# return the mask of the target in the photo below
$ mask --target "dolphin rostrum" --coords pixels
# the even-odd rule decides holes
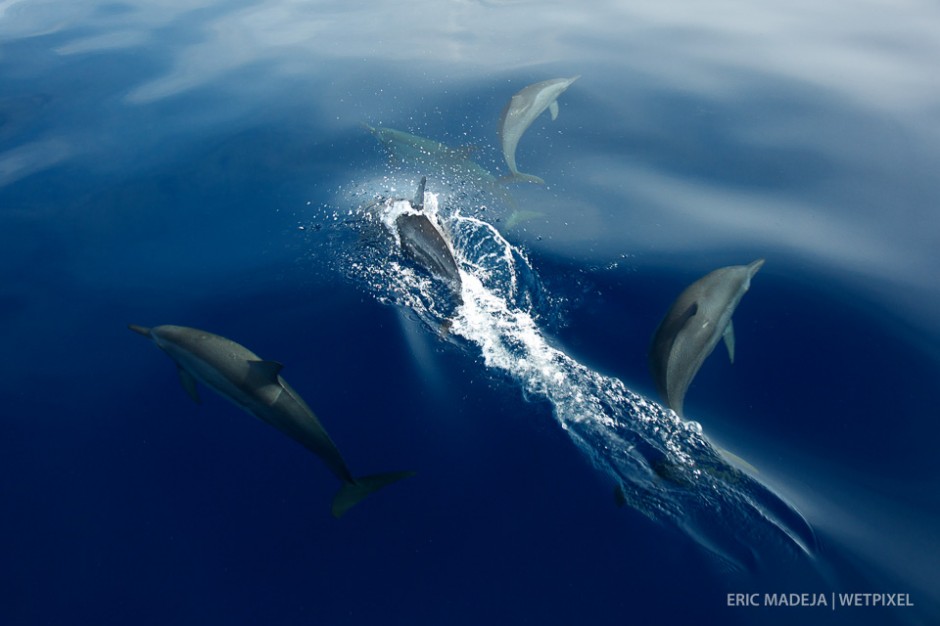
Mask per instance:
[[[674,302],[654,334],[649,354],[649,367],[658,390],[668,406],[681,416],[684,398],[688,388],[703,363],[720,339],[724,339],[731,361],[734,361],[734,332],[731,318],[744,293],[749,289],[751,279],[765,262],[763,258],[746,265],[724,267],[711,272],[686,288]]]
[[[245,347],[224,337],[189,327],[163,325],[151,328],[129,325],[131,330],[148,337],[176,363],[181,383],[191,397],[199,403],[196,381],[201,382],[238,406],[286,434],[322,459],[329,469],[343,484],[332,503],[332,513],[337,518],[372,492],[408,476],[414,472],[394,472],[357,478],[352,475],[335,444],[307,404],[280,375],[282,364],[263,360]]]
[[[403,254],[449,286],[458,303],[462,303],[461,287],[462,283],[457,263],[450,246],[439,229],[423,210],[426,177],[422,177],[415,196],[411,203],[414,212],[403,213],[396,218],[396,226]]]
[[[529,85],[514,95],[504,109],[499,124],[499,131],[504,157],[511,173],[511,180],[525,181],[543,184],[544,180],[536,176],[518,172],[515,159],[516,148],[523,134],[542,112],[549,109],[553,121],[558,117],[558,108],[557,99],[579,76],[568,78],[556,78]]]

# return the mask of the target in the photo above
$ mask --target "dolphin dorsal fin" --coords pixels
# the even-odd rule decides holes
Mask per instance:
[[[426,177],[422,177],[417,189],[415,196],[411,203],[413,208],[418,211],[423,210],[425,189],[426,185]]]
[[[728,352],[731,363],[734,364],[735,339],[732,319],[731,321],[730,319],[722,335],[723,340]]]
[[[197,404],[201,403],[196,384],[196,379],[187,371],[181,367],[178,367],[178,373],[181,385],[187,393]]]
[[[273,384],[279,384],[278,376],[280,372],[283,368],[283,364],[273,361],[258,360],[260,361],[249,361],[250,375],[258,381]]]

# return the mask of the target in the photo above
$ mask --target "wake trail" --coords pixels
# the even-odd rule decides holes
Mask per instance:
[[[485,367],[505,373],[519,385],[527,398],[543,398],[550,403],[555,419],[594,466],[608,475],[615,490],[610,503],[626,504],[655,521],[676,526],[732,570],[747,571],[756,570],[764,559],[813,557],[817,546],[811,527],[793,507],[755,479],[725,461],[703,435],[700,424],[679,418],[675,413],[629,390],[621,380],[592,371],[549,342],[537,324],[545,298],[535,273],[523,252],[515,248],[489,222],[457,212],[446,219],[446,228],[461,270],[463,303],[453,311],[440,304],[441,290],[436,280],[402,262],[393,236],[391,246],[353,264],[356,274],[367,281],[378,299],[410,308],[432,330],[449,324],[451,342],[457,337],[481,354]],[[372,206],[380,211],[376,220],[389,228],[407,203],[389,201]],[[428,193],[424,209],[440,219],[436,195]]]

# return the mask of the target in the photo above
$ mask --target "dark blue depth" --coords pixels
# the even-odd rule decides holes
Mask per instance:
[[[829,221],[893,242],[897,225],[888,208],[876,228],[864,220],[879,197],[906,216],[940,192],[927,165],[937,149],[927,140],[891,134],[892,120],[867,116],[847,105],[837,145],[848,150],[867,123],[890,163],[856,189],[830,188],[856,172],[819,146],[769,145],[761,151],[735,135],[743,116],[806,118],[808,127],[827,126],[841,106],[804,85],[753,75],[748,94],[726,105],[622,69],[613,54],[586,44],[582,62],[498,63],[488,73],[462,64],[399,62],[377,43],[375,58],[324,58],[306,75],[293,72],[293,52],[278,50],[195,81],[193,87],[147,100],[140,90],[171,71],[176,50],[210,38],[212,24],[256,5],[205,8],[147,28],[151,43],[66,55],[62,47],[88,36],[131,30],[135,8],[108,4],[51,32],[28,33],[32,13],[8,11],[7,43],[0,43],[0,328],[6,359],[0,390],[0,621],[4,624],[669,624],[928,624],[940,616],[936,587],[938,411],[932,397],[940,362],[933,260],[901,273],[906,258],[885,258],[878,284],[867,260],[853,268],[818,242],[799,249],[731,230],[660,212],[614,165],[628,163],[686,182],[820,207],[819,222]],[[407,312],[380,302],[346,270],[363,248],[355,205],[389,172],[398,180],[423,174],[389,164],[378,143],[357,123],[383,124],[466,148],[485,169],[504,175],[494,124],[507,97],[529,82],[583,73],[562,99],[559,120],[542,119],[519,146],[520,169],[545,177],[549,185],[511,187],[514,208],[542,213],[510,229],[512,208],[495,201],[481,213],[527,254],[548,295],[542,329],[570,357],[648,397],[657,397],[646,363],[650,337],[676,294],[712,268],[768,258],[734,316],[739,352],[732,366],[720,346],[701,369],[686,397],[686,415],[747,462],[807,518],[822,546],[815,563],[763,562],[757,572],[726,572],[680,529],[656,524],[635,510],[615,507],[612,482],[581,454],[541,398],[525,398],[510,377],[487,369],[472,347],[441,339]],[[311,404],[356,474],[413,469],[418,475],[380,492],[337,521],[328,510],[338,483],[312,454],[206,390],[199,407],[188,400],[167,357],[125,328],[128,323],[189,325],[222,334],[285,366],[282,375]],[[729,607],[728,593],[909,593],[915,608]],[[914,254],[936,230],[935,217],[919,215],[905,232]],[[416,335],[433,356],[433,381],[415,358],[406,333]],[[211,48],[190,63],[218,63],[221,53]],[[620,113],[648,111],[645,123]]]

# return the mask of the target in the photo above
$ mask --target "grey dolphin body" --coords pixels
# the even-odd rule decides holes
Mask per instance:
[[[129,325],[129,329],[148,337],[176,363],[182,385],[193,399],[198,402],[197,380],[243,409],[286,434],[322,459],[330,470],[343,484],[333,501],[332,510],[334,516],[339,517],[366,496],[383,487],[413,474],[409,472],[396,472],[357,478],[353,477],[335,444],[307,404],[279,374],[282,367],[279,363],[263,360],[245,347],[224,337],[200,330],[181,326],[163,325],[151,328]]]
[[[390,162],[398,166],[406,164],[415,171],[439,177],[452,188],[471,193],[478,192],[489,193],[512,210],[505,223],[509,229],[520,223],[544,214],[538,212],[517,210],[515,201],[503,183],[513,181],[512,177],[498,178],[471,158],[472,151],[468,148],[453,148],[435,140],[387,127],[374,127],[364,123],[363,125],[387,151]]]
[[[396,226],[404,255],[447,284],[458,303],[462,302],[462,282],[457,264],[450,246],[438,228],[423,211],[423,206],[426,178],[422,178],[415,196],[411,203],[417,213],[404,213],[396,218]]]
[[[469,157],[471,152],[468,148],[453,148],[435,140],[387,127],[374,127],[362,124],[386,150],[391,160],[396,163],[407,163],[417,168],[419,172],[439,175],[448,180],[464,180],[478,186],[495,192],[497,187],[497,178],[483,167]]]
[[[684,398],[688,388],[704,361],[723,336],[732,363],[734,359],[734,332],[731,318],[744,293],[749,289],[751,279],[765,262],[762,258],[747,265],[723,267],[708,274],[687,287],[674,302],[654,334],[649,354],[649,367],[659,392],[666,402],[678,415],[682,415]]]
[[[498,132],[501,140],[503,154],[512,176],[511,180],[527,181],[542,184],[544,180],[536,176],[520,173],[517,168],[515,157],[516,148],[523,134],[542,112],[549,109],[553,121],[558,117],[557,99],[579,76],[569,78],[556,78],[529,85],[514,95],[507,104],[500,119]]]

